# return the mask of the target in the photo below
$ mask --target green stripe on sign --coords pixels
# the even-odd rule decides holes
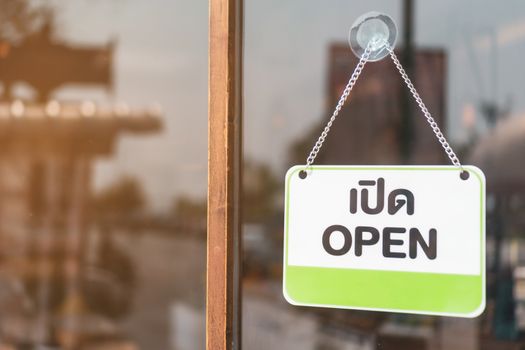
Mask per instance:
[[[408,272],[346,269],[298,266],[286,266],[285,293],[290,302],[302,305],[318,305],[338,307],[352,306],[352,308],[391,310],[422,313],[434,313],[456,315],[467,315],[474,316],[483,310],[484,305],[482,276]]]

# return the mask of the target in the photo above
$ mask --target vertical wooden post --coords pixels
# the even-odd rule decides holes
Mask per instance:
[[[207,259],[206,348],[210,350],[240,349],[240,274],[241,241],[240,232],[240,203],[242,136],[242,105],[241,101],[242,79],[242,0],[209,0],[209,80],[208,151],[208,220]]]

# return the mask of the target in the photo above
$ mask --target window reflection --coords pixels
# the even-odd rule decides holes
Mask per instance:
[[[206,107],[192,108],[198,100],[206,101],[206,57],[199,58],[206,49],[206,28],[196,31],[194,36],[186,37],[188,25],[197,27],[206,22],[206,7],[188,2],[178,4],[180,10],[193,20],[193,24],[183,23],[181,15],[167,16],[163,12],[174,13],[174,4],[112,1],[99,3],[77,1],[64,3],[21,0],[0,0],[0,78],[2,89],[0,103],[0,349],[195,349],[204,347],[205,249]]]
[[[523,151],[525,136],[521,58],[525,53],[524,36],[525,7],[516,1],[508,4],[456,2],[413,1],[412,32],[407,34],[406,1],[342,2],[327,3],[314,1],[266,2],[246,1],[245,94],[245,146],[247,162],[245,166],[245,210],[244,346],[249,349],[281,348],[292,349],[513,349],[523,348],[524,301],[523,220]],[[371,9],[392,14],[400,29],[400,40],[396,48],[398,56],[406,60],[406,48],[410,47],[409,73],[425,103],[464,163],[478,165],[487,175],[487,309],[478,319],[463,319],[316,308],[295,307],[287,304],[281,294],[282,239],[284,174],[291,165],[304,164],[309,151],[325,125],[357,61],[346,43],[346,34],[354,19]],[[449,164],[446,156],[389,59],[367,64],[346,105],[336,121],[317,159],[316,164]],[[259,201],[251,199],[256,190],[264,192]],[[267,203],[273,203],[263,212],[259,209]],[[406,37],[413,41],[407,46]]]

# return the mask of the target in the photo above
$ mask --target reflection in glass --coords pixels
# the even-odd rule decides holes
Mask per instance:
[[[248,1],[246,6],[245,95],[245,147],[246,151],[244,225],[245,250],[244,305],[244,347],[250,349],[280,348],[293,349],[519,349],[525,345],[523,334],[525,296],[522,289],[525,279],[523,255],[523,191],[525,180],[523,156],[525,137],[522,58],[525,53],[524,6],[517,2],[502,4],[482,2],[473,7],[468,2],[406,1],[395,3],[384,1],[327,4],[319,1],[265,2]],[[430,111],[465,164],[474,164],[483,169],[487,178],[487,309],[478,319],[464,319],[316,308],[293,307],[285,302],[281,290],[284,174],[291,165],[305,164],[307,155],[328,119],[357,62],[347,43],[345,36],[354,19],[371,10],[391,14],[399,29],[396,52]],[[449,164],[446,156],[389,59],[367,64],[347,103],[336,120],[315,164]],[[261,201],[250,199],[255,191],[262,191]],[[272,203],[261,213],[260,208],[263,203]]]
[[[185,41],[169,47],[174,31],[180,32],[180,26],[162,27],[174,19],[164,18],[159,6],[145,7],[140,2],[95,4],[78,1],[65,3],[18,0],[0,1],[0,80],[2,84],[0,109],[0,349],[196,349],[204,345],[205,204],[203,200],[205,172],[205,128],[185,147],[183,138],[176,139],[192,161],[173,155],[173,100],[205,98],[205,80],[179,78],[177,84],[192,81],[194,88],[184,87],[187,96],[175,94],[165,88],[175,81],[172,72],[189,71],[187,66],[160,60],[178,49],[181,56],[199,54]],[[177,128],[199,128],[197,120],[187,124],[182,120]],[[193,179],[185,192],[180,190],[185,177]],[[142,63],[148,55],[159,62]],[[177,113],[194,114],[183,106]],[[148,26],[137,28],[136,23],[141,21]],[[200,45],[206,46],[205,34]],[[200,113],[204,125],[206,115]],[[173,178],[176,168],[179,179]],[[190,10],[196,6],[185,4]]]

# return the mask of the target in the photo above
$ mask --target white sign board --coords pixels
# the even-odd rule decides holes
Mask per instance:
[[[485,179],[481,170],[470,166],[464,167],[469,174],[468,179],[460,179],[460,169],[451,166],[373,167],[313,166],[303,180],[299,175],[304,166],[295,166],[288,171],[286,179],[285,215],[284,291],[287,300],[294,304],[474,317],[483,311],[485,299]]]

